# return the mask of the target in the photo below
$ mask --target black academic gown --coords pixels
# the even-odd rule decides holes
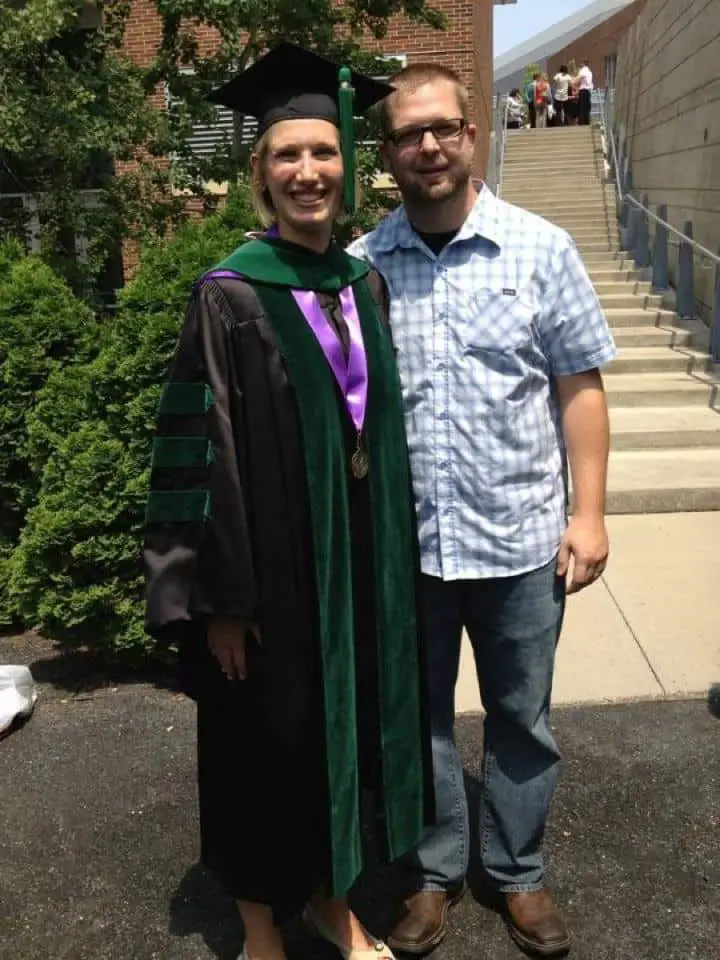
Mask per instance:
[[[297,912],[320,885],[337,894],[331,883],[328,784],[323,670],[318,644],[318,612],[303,435],[294,392],[273,328],[250,281],[220,278],[201,284],[190,303],[169,380],[176,384],[209,384],[213,401],[185,400],[187,411],[160,412],[157,434],[180,440],[209,429],[213,461],[208,472],[213,516],[207,523],[160,523],[147,528],[148,630],[179,645],[184,688],[197,702],[201,858],[235,898],[271,904],[278,920]],[[371,792],[381,852],[383,848],[383,782],[380,732],[370,489],[368,482],[352,477],[348,468],[347,487],[351,530],[359,782]],[[261,623],[262,645],[248,644],[246,681],[227,680],[206,645],[206,624],[211,615],[235,616]],[[431,823],[433,808],[429,734],[422,697],[422,754],[406,760],[423,766],[423,823]],[[171,456],[153,468],[153,489],[173,489],[178,483]],[[335,296],[322,295],[321,305],[347,350],[346,332]],[[357,439],[338,387],[335,399],[341,411],[348,467]],[[183,468],[183,488],[208,475],[206,462]],[[367,279],[381,317],[386,321],[382,282],[373,274]],[[409,674],[407,683],[422,684],[422,676]]]

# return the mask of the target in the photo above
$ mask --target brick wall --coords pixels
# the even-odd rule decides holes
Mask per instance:
[[[548,59],[548,73],[553,77],[561,65],[567,65],[570,60],[575,60],[579,68],[581,60],[586,59],[590,62],[596,87],[607,87],[607,78],[605,74],[605,57],[617,54],[619,45],[626,32],[637,19],[647,0],[636,0],[636,2],[625,8]]]
[[[424,60],[444,63],[457,71],[470,91],[471,116],[480,129],[480,143],[477,153],[477,168],[479,173],[484,172],[491,119],[492,85],[492,20],[493,0],[431,0],[432,5],[447,16],[449,23],[447,31],[437,31],[427,27],[421,27],[403,18],[395,18],[390,24],[387,36],[381,41],[368,40],[366,48],[387,55],[406,55],[409,62]],[[126,35],[125,49],[136,62],[145,65],[151,60],[161,38],[160,22],[150,0],[135,0]],[[215,32],[206,28],[200,30],[201,46],[210,51],[215,41]],[[162,106],[162,94],[156,97],[158,106]]]
[[[385,55],[405,55],[409,62],[428,61],[446,64],[458,72],[470,95],[470,116],[478,128],[475,168],[477,176],[483,176],[486,168],[492,119],[492,102],[493,0],[430,0],[433,7],[442,11],[448,19],[448,30],[441,31],[419,26],[404,18],[396,18],[390,23],[387,36],[380,41],[368,39],[366,49]],[[160,21],[150,0],[135,0],[126,31],[125,50],[138,64],[146,65],[151,61],[161,40]],[[217,39],[214,31],[208,28],[200,28],[199,37],[203,51],[210,53]],[[137,262],[137,251],[128,244],[124,256],[126,272],[130,276]],[[164,108],[164,94],[159,90],[153,99],[159,110]],[[133,164],[122,164],[122,171],[131,168]]]

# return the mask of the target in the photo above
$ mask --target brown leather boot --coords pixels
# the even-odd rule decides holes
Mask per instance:
[[[558,908],[547,890],[543,889],[538,891],[510,893],[505,894],[505,917],[510,934],[517,944],[525,950],[543,957],[565,955],[570,948],[571,938],[566,924]]]
[[[447,920],[449,909],[461,900],[466,890],[465,882],[447,891],[419,891],[404,900],[401,918],[387,939],[387,943],[393,950],[414,955],[424,955],[436,947],[445,937],[447,930]]]

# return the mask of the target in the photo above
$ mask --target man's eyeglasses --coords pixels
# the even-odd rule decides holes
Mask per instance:
[[[430,132],[439,144],[458,139],[462,134],[466,126],[466,120],[462,118],[438,120],[418,126],[409,126],[392,131],[387,134],[387,139],[400,149],[420,148],[426,133]]]

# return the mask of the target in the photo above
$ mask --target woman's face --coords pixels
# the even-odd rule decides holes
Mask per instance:
[[[278,122],[271,128],[268,147],[260,177],[269,192],[278,223],[293,232],[313,232],[327,227],[336,217],[341,209],[343,182],[343,167],[338,129],[329,121],[312,119],[292,119]]]

